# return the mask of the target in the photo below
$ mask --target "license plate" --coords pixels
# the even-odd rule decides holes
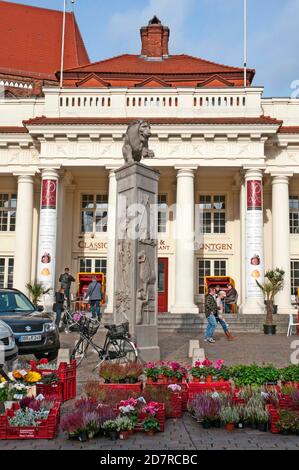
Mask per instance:
[[[36,342],[41,341],[41,335],[27,335],[29,336],[25,335],[27,336],[21,336],[19,339],[20,342]]]

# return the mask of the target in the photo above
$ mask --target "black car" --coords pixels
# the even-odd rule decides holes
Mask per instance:
[[[0,289],[0,319],[9,325],[13,332],[20,355],[34,354],[37,359],[46,358],[49,360],[53,360],[57,357],[60,346],[59,335],[59,331],[52,318],[49,314],[43,313],[43,308],[35,307],[29,299],[21,292],[15,289]]]

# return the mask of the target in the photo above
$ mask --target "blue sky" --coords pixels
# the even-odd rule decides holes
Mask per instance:
[[[158,15],[164,24],[171,28],[170,53],[186,53],[229,65],[242,66],[243,62],[243,0],[111,0],[75,0],[75,13],[91,59],[95,61],[124,53],[140,53],[139,27],[145,25],[154,14]],[[299,30],[298,26],[299,10],[299,0],[248,0],[248,57],[249,66],[256,69],[257,73],[254,84],[265,86],[265,96],[289,96],[292,92],[291,83],[299,78]],[[19,3],[61,10],[64,0],[14,0]],[[72,0],[68,0],[69,6]]]

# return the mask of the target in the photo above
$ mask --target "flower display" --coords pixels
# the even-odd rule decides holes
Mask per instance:
[[[173,392],[179,392],[183,389],[182,388],[180,385],[176,384],[170,384],[169,386],[168,384],[168,389]]]
[[[156,415],[159,410],[159,404],[156,402],[151,402],[149,403],[143,407],[143,412],[150,415],[151,416],[156,416]]]
[[[25,377],[26,382],[31,383],[35,383],[39,382],[42,378],[41,374],[37,372],[33,371],[29,371]]]

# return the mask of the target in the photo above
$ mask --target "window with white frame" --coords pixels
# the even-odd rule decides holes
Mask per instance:
[[[158,233],[165,233],[167,232],[168,212],[167,195],[159,195],[158,198]]]
[[[200,212],[201,232],[205,234],[221,234],[225,233],[226,229],[226,199],[224,195],[200,195],[199,206]]]
[[[227,276],[227,260],[223,259],[198,259],[198,294],[205,294],[205,286],[204,282],[206,276]]]
[[[297,295],[297,290],[299,287],[299,260],[291,260],[291,295]]]
[[[297,196],[290,196],[289,199],[289,209],[290,229],[290,233],[293,234],[298,234],[299,232],[299,197]]]
[[[95,258],[97,259],[89,258],[81,258],[79,261],[80,267],[79,265],[80,272],[85,273],[103,273],[106,278],[107,266],[107,259],[103,258]]]
[[[108,195],[92,194],[83,194],[81,198],[81,233],[107,233],[108,208]]]
[[[17,194],[4,193],[0,193],[0,232],[14,232],[16,225],[16,216],[17,198]]]
[[[0,257],[0,288],[12,288],[13,286],[14,263],[14,258],[2,257]]]

